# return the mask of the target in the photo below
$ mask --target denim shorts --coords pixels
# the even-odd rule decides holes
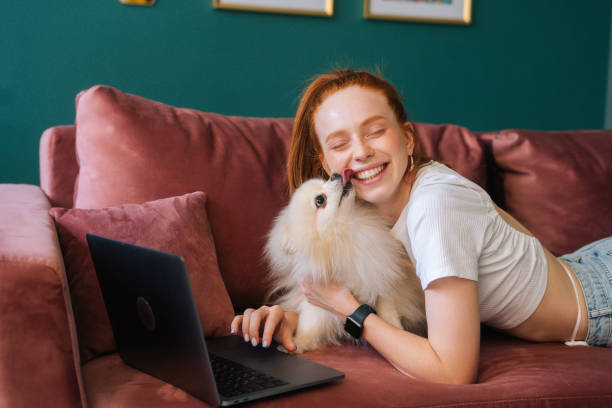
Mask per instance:
[[[587,245],[570,254],[558,257],[568,263],[575,273],[582,287],[588,310],[588,329],[586,341],[590,346],[599,346],[612,347],[612,237],[608,237]]]

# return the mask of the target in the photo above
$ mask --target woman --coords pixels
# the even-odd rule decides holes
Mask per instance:
[[[600,241],[561,260],[556,258],[514,218],[496,206],[483,189],[441,164],[422,157],[413,127],[407,117],[398,94],[389,83],[370,73],[345,70],[318,76],[305,91],[297,112],[288,159],[289,184],[292,192],[304,181],[312,177],[327,177],[335,172],[350,176],[358,197],[374,205],[380,213],[395,221],[393,233],[403,242],[415,265],[425,293],[428,334],[426,338],[395,328],[381,319],[373,312],[361,314],[365,310],[347,289],[339,285],[316,286],[302,281],[302,289],[309,302],[333,312],[343,321],[358,309],[363,330],[355,335],[363,338],[401,372],[420,379],[449,383],[473,383],[477,377],[481,321],[516,337],[533,341],[567,341],[571,344],[612,345],[610,337],[611,314],[589,318],[589,312],[597,308],[596,299],[612,298],[612,281],[586,263],[588,251],[598,250],[603,253],[612,250],[612,237]],[[268,346],[273,338],[288,350],[295,351],[296,347],[292,340],[299,317],[295,311],[283,310],[277,305],[248,310],[234,318],[230,329],[255,345]],[[598,284],[602,292],[595,295],[593,287]],[[612,255],[607,266],[612,271]],[[586,262],[575,262],[582,255]]]

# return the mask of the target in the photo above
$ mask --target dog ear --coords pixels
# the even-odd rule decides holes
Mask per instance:
[[[291,255],[297,252],[297,250],[293,244],[292,245],[291,237],[287,225],[284,225],[282,232],[281,246],[283,250],[286,254]]]

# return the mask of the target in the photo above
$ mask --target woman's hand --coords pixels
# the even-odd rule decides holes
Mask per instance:
[[[359,307],[359,303],[354,297],[348,288],[331,281],[326,285],[317,285],[310,281],[305,280],[300,282],[301,288],[309,303],[327,310],[337,315],[343,321],[352,313]]]
[[[270,346],[272,339],[279,343],[288,351],[296,351],[296,346],[293,341],[293,336],[296,330],[299,316],[297,312],[293,311],[285,311],[278,305],[272,306],[262,306],[256,310],[251,308],[247,308],[242,315],[235,316],[231,324],[231,333],[243,336],[246,343],[250,341],[253,346],[257,346],[260,342],[265,349]],[[263,332],[260,340],[260,327],[263,321]]]

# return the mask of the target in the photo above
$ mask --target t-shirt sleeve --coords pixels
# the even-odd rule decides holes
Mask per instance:
[[[433,280],[445,277],[458,277],[478,281],[478,262],[484,243],[485,232],[489,222],[486,206],[477,192],[465,186],[445,185],[431,185],[414,192],[406,221],[409,238],[417,273],[425,290]]]

